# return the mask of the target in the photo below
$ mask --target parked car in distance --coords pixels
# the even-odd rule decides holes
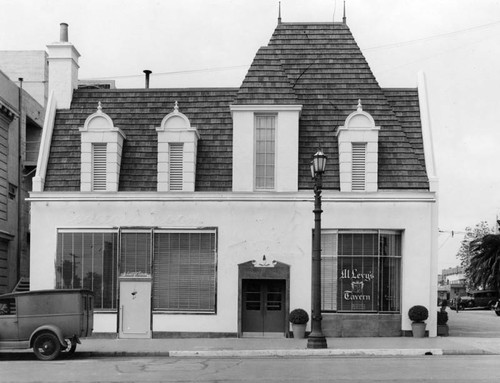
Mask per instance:
[[[500,316],[500,299],[498,300],[497,301],[493,307],[493,309],[496,315],[499,316]]]
[[[471,292],[464,296],[460,298],[460,302],[461,308],[484,308],[491,309],[495,305],[499,298],[497,291],[493,290],[480,290]]]
[[[71,355],[75,350],[77,343],[80,343],[80,338],[92,336],[93,326],[93,292],[86,290],[62,290],[45,290],[11,293],[0,295],[0,350],[32,348],[38,359],[43,360],[52,360],[58,357],[61,352]]]

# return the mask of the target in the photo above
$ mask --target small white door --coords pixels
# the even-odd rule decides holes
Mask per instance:
[[[151,290],[152,282],[150,277],[130,278],[120,278],[120,315],[119,338],[151,338]]]

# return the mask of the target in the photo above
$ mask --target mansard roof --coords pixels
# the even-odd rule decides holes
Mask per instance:
[[[425,167],[417,89],[382,89],[379,85],[347,25],[340,23],[280,23],[275,30],[268,45],[259,50],[240,88],[230,89],[183,89],[77,90],[74,94],[71,109],[58,111],[54,130],[52,146],[44,190],[79,190],[80,162],[79,129],[90,114],[94,113],[98,101],[102,102],[103,110],[126,135],[119,186],[119,191],[155,191],[157,183],[157,138],[155,128],[159,126],[164,116],[171,112],[176,100],[179,104],[179,108],[199,131],[197,168],[195,191],[230,191],[232,184],[232,121],[229,105],[303,105],[299,126],[299,189],[311,188],[309,164],[312,155],[320,146],[329,158],[323,184],[326,189],[339,189],[338,149],[335,131],[356,108],[360,99],[364,110],[371,114],[380,130],[379,137],[379,165],[378,188],[427,190],[429,185]]]
[[[175,101],[178,101],[179,111],[188,117],[193,127],[197,128],[201,138],[198,140],[196,190],[205,190],[218,191],[231,190],[232,168],[232,121],[229,105],[236,95],[237,89],[139,89],[109,90],[81,89],[75,90],[70,110],[57,110],[45,185],[45,191],[80,191],[80,136],[79,127],[83,126],[87,117],[95,112],[99,100],[104,111],[113,121],[115,126],[123,131],[127,138],[124,142],[119,183],[119,191],[157,191],[157,133],[156,128],[160,126],[163,118],[174,110]]]

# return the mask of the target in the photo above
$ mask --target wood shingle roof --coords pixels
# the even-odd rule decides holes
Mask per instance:
[[[337,137],[335,131],[355,109],[360,99],[364,110],[372,115],[377,126],[381,127],[379,135],[379,189],[406,189],[427,190],[429,185],[425,167],[417,90],[413,89],[381,89],[348,27],[342,23],[281,23],[275,30],[268,46],[259,49],[240,89],[185,89],[79,90],[75,92],[70,110],[62,110],[57,113],[45,186],[45,190],[79,190],[80,174],[80,134],[78,130],[89,115],[95,112],[98,100],[102,102],[103,110],[126,135],[123,151],[119,191],[156,191],[157,163],[157,136],[156,129],[164,116],[171,112],[175,101],[179,102],[179,110],[187,116],[199,132],[196,191],[230,191],[232,184],[232,120],[229,108],[231,104],[244,105],[303,105],[299,126],[299,189],[311,188],[309,164],[312,155],[320,146],[329,158],[324,180],[324,189],[339,189]]]

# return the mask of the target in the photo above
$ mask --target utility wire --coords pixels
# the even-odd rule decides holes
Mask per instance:
[[[491,23],[490,23],[469,28],[461,30],[435,35],[417,39],[400,42],[382,45],[372,47],[364,48],[363,51],[382,49],[405,46],[420,42],[429,41],[448,37],[477,30],[489,28],[495,25],[500,24],[500,21],[496,21]]]
[[[396,48],[421,42],[429,41],[448,37],[473,31],[488,28],[500,24],[500,20],[494,22],[456,31],[435,35],[417,39],[394,43],[370,47],[361,49],[364,51],[370,51],[382,49]],[[153,73],[154,76],[171,75],[179,74],[196,73],[211,72],[229,70],[249,67],[249,65],[233,65],[235,66],[219,67],[214,67],[198,69]],[[122,79],[126,78],[143,77],[142,73],[135,75],[108,76],[104,77],[88,78],[90,80]]]
[[[234,65],[236,66],[220,67],[205,68],[199,69],[185,70],[165,72],[152,73],[151,76],[156,76],[154,77],[165,75],[183,74],[188,73],[197,73],[208,72],[221,71],[249,67],[249,65]],[[99,80],[112,79],[125,78],[142,77],[145,75],[139,74],[135,75],[131,75],[111,76],[95,78],[88,78],[88,80]]]

